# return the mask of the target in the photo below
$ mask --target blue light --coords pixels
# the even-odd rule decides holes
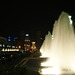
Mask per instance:
[[[14,37],[13,41],[16,41]]]
[[[8,41],[11,41],[10,36],[8,36]]]
[[[29,34],[24,35],[27,36],[29,36]]]
[[[8,41],[11,41],[11,39],[8,39]]]
[[[10,39],[10,36],[7,37]]]

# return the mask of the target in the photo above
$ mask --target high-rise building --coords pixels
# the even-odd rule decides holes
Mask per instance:
[[[29,51],[31,47],[31,43],[29,34],[25,34],[24,46],[24,49],[28,51],[28,49]]]
[[[20,36],[21,34],[21,41],[20,39],[21,44],[20,42],[21,45],[19,45],[20,48],[28,51],[29,49],[30,51],[31,46],[30,35],[29,34],[24,32],[25,31],[21,31]]]

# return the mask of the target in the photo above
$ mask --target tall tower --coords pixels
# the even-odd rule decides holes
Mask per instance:
[[[27,51],[29,51],[31,47],[31,43],[29,34],[25,34],[24,45],[24,49]]]

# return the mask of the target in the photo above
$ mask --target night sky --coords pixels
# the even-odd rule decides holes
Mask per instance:
[[[75,1],[73,2],[71,1],[71,4],[73,5],[70,5],[70,2],[64,3],[66,2],[62,2],[65,4],[56,4],[58,3],[54,4],[50,3],[51,4],[41,4],[31,5],[17,6],[19,5],[15,6],[13,4],[6,6],[0,6],[0,36],[8,37],[6,36],[10,35],[15,36],[19,36],[20,32],[21,31],[25,31],[25,33],[28,33],[32,35],[32,36],[36,34],[35,33],[39,30],[41,30],[41,32],[45,33],[46,35],[47,31],[51,31],[52,32],[53,25],[55,21],[56,20],[57,20],[62,11],[64,11],[68,13],[72,16],[73,21],[75,21],[75,5],[73,4],[72,3],[74,3],[75,3]]]

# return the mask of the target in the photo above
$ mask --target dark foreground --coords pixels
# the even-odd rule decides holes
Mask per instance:
[[[31,53],[27,52],[23,54],[19,52],[11,53],[13,52],[9,53],[1,53],[0,56],[0,75],[37,75],[39,74],[35,72],[31,70],[30,71],[27,67],[23,66],[25,67],[21,67],[19,66],[15,67],[15,65],[19,63],[22,59],[30,57]]]
[[[8,55],[8,57],[5,56],[3,54],[2,59],[0,60],[0,75],[42,75],[38,72],[40,68],[44,68],[40,66],[40,64],[41,62],[46,61],[47,58],[41,58],[39,57],[40,56],[40,53],[33,53],[33,54],[26,53],[24,56],[23,54],[19,53],[18,54],[16,53],[16,55],[14,54],[11,55],[11,57],[10,57],[10,54]],[[14,66],[18,63],[23,59],[25,59],[25,58],[27,59],[27,56],[29,58],[28,61],[23,66],[18,65],[17,67]],[[60,75],[75,75],[75,74],[60,74]],[[44,75],[58,75],[58,74],[44,74]],[[33,55],[30,57],[30,55]],[[14,55],[12,56],[12,55]],[[26,61],[26,60],[24,62]],[[22,65],[22,63],[21,64]],[[9,58],[8,57],[9,57]],[[7,58],[8,58],[8,59]]]

